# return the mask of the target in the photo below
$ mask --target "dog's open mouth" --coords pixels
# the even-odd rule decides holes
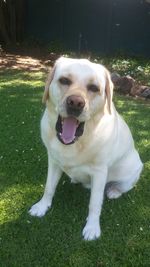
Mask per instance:
[[[56,124],[56,130],[58,139],[64,144],[67,145],[73,144],[81,135],[82,137],[82,135],[84,131],[84,122],[79,122],[75,117],[71,117],[63,118],[59,115]]]

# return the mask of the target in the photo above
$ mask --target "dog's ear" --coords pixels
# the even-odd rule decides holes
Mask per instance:
[[[49,87],[54,77],[56,66],[54,66],[48,75],[48,77],[46,81],[45,88],[42,100],[42,103],[46,103],[47,99],[48,101],[49,95]]]
[[[112,113],[112,105],[113,89],[113,83],[112,83],[110,74],[108,70],[106,70],[106,81],[105,90],[107,102],[107,104],[108,111],[111,115]]]

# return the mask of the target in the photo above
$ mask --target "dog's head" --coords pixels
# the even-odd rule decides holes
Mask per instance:
[[[106,104],[109,113],[111,114],[112,110],[112,103],[113,85],[111,81],[110,75],[104,66],[97,64],[91,62],[85,59],[77,59],[65,58],[61,57],[61,58],[57,60],[51,72],[48,77],[46,84],[43,98],[43,102],[47,102],[55,106],[55,110],[58,116],[56,124],[56,128],[57,136],[62,143],[67,145],[73,143],[83,134],[84,130],[84,126],[85,122],[93,118],[93,116],[99,112],[103,112],[105,104]]]

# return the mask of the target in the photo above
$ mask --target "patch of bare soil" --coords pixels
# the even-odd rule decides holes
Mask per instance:
[[[20,53],[16,54],[2,52],[0,56],[0,70],[4,70],[11,69],[15,70],[15,69],[19,70],[30,71],[47,71],[49,67],[53,66],[55,60],[60,56],[54,53],[50,53],[47,55],[28,56]]]
[[[45,70],[46,68],[43,63],[38,59],[33,58],[28,56],[17,55],[9,54],[5,54],[0,57],[0,69],[2,70],[10,69],[14,69],[32,71],[36,71]]]

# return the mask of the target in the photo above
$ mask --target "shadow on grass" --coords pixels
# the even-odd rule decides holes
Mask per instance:
[[[2,266],[9,267],[11,261],[11,266],[37,266],[41,267],[50,266],[58,266],[63,267],[68,266],[72,267],[81,266],[89,267],[102,266],[112,266],[116,267],[123,266],[129,266],[146,267],[149,263],[149,243],[147,237],[148,227],[147,223],[148,215],[145,210],[149,206],[143,200],[147,197],[142,190],[138,192],[133,191],[127,194],[118,200],[112,201],[105,200],[101,220],[102,235],[100,240],[92,242],[86,242],[82,240],[82,229],[84,225],[87,212],[89,193],[79,185],[70,185],[69,181],[65,179],[60,184],[55,196],[52,209],[48,212],[46,216],[40,219],[29,216],[26,209],[22,208],[18,209],[19,214],[18,218],[3,224],[1,228],[1,260]],[[26,205],[30,205],[32,198],[31,191],[23,198]],[[140,202],[139,200],[140,193]]]
[[[38,169],[45,169],[40,166],[44,156],[44,162],[46,159],[46,152],[43,148],[40,136],[40,121],[44,106],[43,108],[41,101],[43,92],[43,88],[41,85],[45,84],[40,81],[36,84],[37,79],[36,74],[33,81],[25,80],[22,74],[19,80],[17,80],[13,85],[12,82],[16,78],[12,75],[12,71],[6,75],[8,75],[7,82],[1,83],[0,96],[1,107],[0,112],[0,122],[1,126],[0,137],[0,157],[1,175],[1,179],[3,179],[4,184],[1,188],[1,190],[4,190],[5,186],[8,186],[23,179],[27,179]],[[40,176],[40,170],[37,175]],[[16,72],[15,75],[19,75]]]

